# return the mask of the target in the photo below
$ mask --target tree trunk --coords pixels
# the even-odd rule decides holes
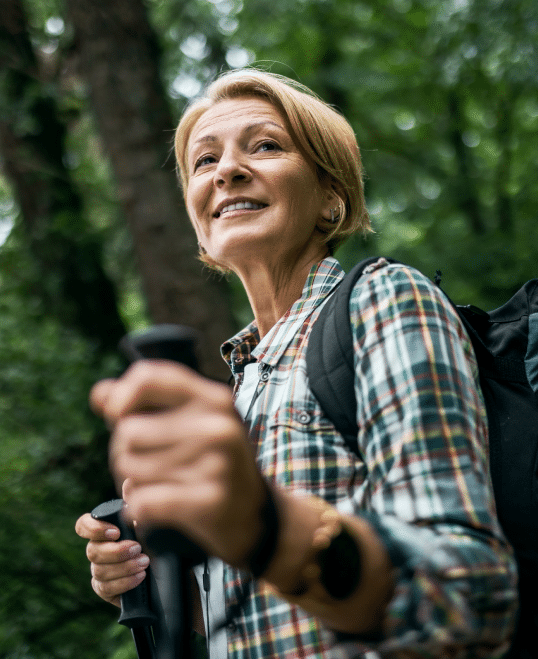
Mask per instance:
[[[110,156],[125,214],[133,236],[136,254],[152,319],[159,323],[178,323],[188,325],[200,331],[203,343],[202,370],[208,375],[222,379],[227,378],[229,374],[218,353],[219,344],[234,331],[226,284],[205,273],[196,258],[196,239],[186,212],[176,176],[172,149],[174,125],[160,77],[159,64],[159,49],[142,0],[66,0],[66,5],[74,30],[81,74],[89,84],[92,101],[102,138]]]
[[[39,68],[29,37],[24,9],[20,0],[2,0],[0,20],[0,147],[3,157],[3,167],[13,186],[20,208],[25,240],[37,268],[32,287],[39,295],[43,314],[53,315],[63,324],[74,328],[95,343],[98,352],[116,350],[117,342],[126,331],[117,309],[114,287],[103,269],[99,236],[90,231],[82,211],[82,200],[63,159],[66,127],[60,119],[55,97],[47,92],[49,85],[40,78]]]

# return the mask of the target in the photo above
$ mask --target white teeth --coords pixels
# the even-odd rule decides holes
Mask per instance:
[[[240,202],[226,206],[221,210],[219,214],[223,214],[223,213],[236,210],[249,209],[256,210],[260,209],[265,206],[261,204],[256,204],[251,202],[245,201],[247,202]]]

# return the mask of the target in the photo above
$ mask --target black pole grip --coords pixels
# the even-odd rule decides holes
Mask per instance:
[[[141,359],[165,359],[184,364],[194,370],[198,370],[198,364],[195,351],[198,335],[194,330],[186,326],[167,324],[160,324],[139,332],[133,332],[125,336],[120,340],[119,347],[122,353],[132,362]]]
[[[121,605],[121,612],[118,622],[130,628],[153,625],[158,620],[150,607],[148,584],[147,578],[136,587],[120,595]],[[133,528],[128,525],[121,514],[124,504],[123,499],[115,499],[99,505],[92,510],[91,515],[95,519],[111,523],[119,528],[120,532],[119,540],[129,539],[137,540]]]

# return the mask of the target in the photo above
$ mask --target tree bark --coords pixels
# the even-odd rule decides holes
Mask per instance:
[[[20,0],[3,0],[0,16],[0,147],[3,157],[3,168],[12,183],[21,211],[22,226],[26,243],[37,267],[32,286],[39,296],[43,314],[53,315],[63,324],[75,328],[95,343],[97,352],[116,350],[117,343],[125,331],[117,306],[114,288],[103,267],[99,235],[91,232],[84,217],[82,199],[64,162],[66,127],[59,117],[56,99],[48,91],[49,86],[41,78],[38,64],[30,41],[24,8]]]
[[[74,28],[80,72],[88,84],[100,132],[111,159],[123,208],[133,236],[136,254],[151,317],[156,323],[178,323],[192,326],[202,334],[203,351],[200,355],[203,373],[225,380],[230,374],[219,356],[219,344],[235,330],[225,283],[210,276],[196,259],[196,239],[186,212],[176,175],[172,150],[174,125],[160,76],[159,63],[159,48],[142,0],[65,0],[68,13]]]

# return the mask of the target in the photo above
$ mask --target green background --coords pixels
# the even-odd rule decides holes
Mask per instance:
[[[88,410],[87,394],[94,381],[124,368],[114,346],[121,332],[146,326],[154,319],[148,307],[136,263],[121,190],[111,164],[84,73],[77,68],[78,40],[67,0],[7,0],[0,8],[0,123],[28,149],[8,158],[6,140],[0,151],[0,320],[0,656],[11,659],[126,659],[135,655],[129,633],[115,622],[117,613],[91,592],[83,542],[73,532],[75,518],[114,493],[106,469],[107,432]],[[538,243],[536,236],[538,125],[538,9],[535,0],[299,0],[132,1],[150,21],[153,56],[162,80],[162,93],[175,121],[190,98],[219,71],[250,63],[300,80],[342,111],[355,129],[365,162],[367,203],[376,233],[366,240],[354,238],[338,254],[347,269],[362,256],[379,253],[405,260],[432,277],[441,269],[444,287],[454,300],[493,309],[536,273]],[[22,6],[22,21],[39,73],[24,79],[9,53],[18,47],[9,26],[8,8]],[[250,312],[234,278],[218,283],[231,300],[235,327],[248,321]],[[22,195],[7,164],[21,162],[35,174],[36,197]],[[53,181],[37,155],[45,143],[46,158],[56,157],[58,175]],[[94,0],[107,13],[123,2]],[[37,208],[45,190],[49,198],[47,209]]]

